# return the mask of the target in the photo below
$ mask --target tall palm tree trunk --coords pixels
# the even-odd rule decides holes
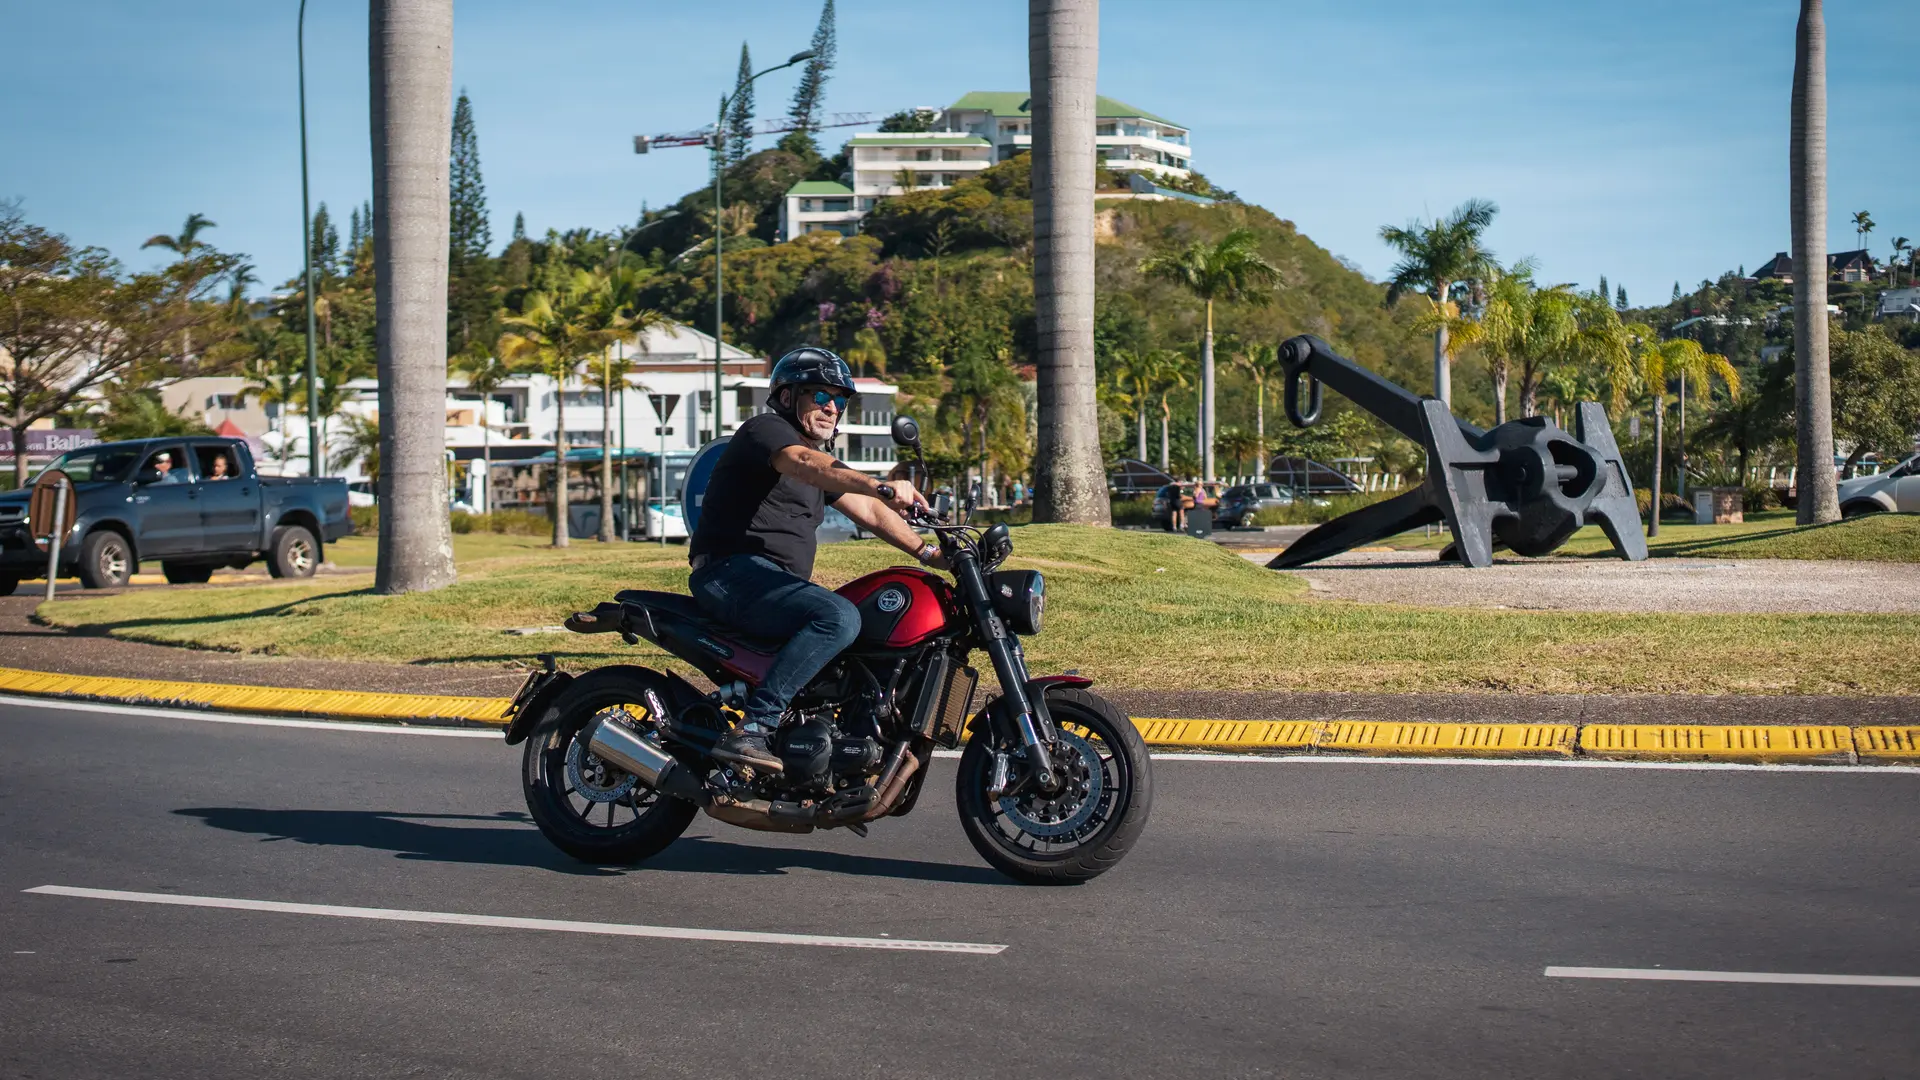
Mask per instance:
[[[1098,0],[1029,0],[1029,54],[1033,128],[1034,264],[1035,310],[1038,344],[1038,441],[1035,463],[1034,521],[1111,525],[1111,516],[1098,433],[1094,348],[1094,227],[1096,77],[1098,56]]]
[[[377,592],[390,594],[439,589],[455,581],[445,471],[446,318],[449,242],[449,171],[451,128],[453,0],[370,0],[370,124],[374,190],[376,344],[378,361],[381,457]]]
[[[1658,387],[1654,407],[1654,460],[1651,483],[1651,501],[1647,531],[1649,537],[1659,536],[1662,491],[1662,476],[1664,469],[1664,441],[1663,437],[1664,401],[1664,387]]]
[[[1160,447],[1160,467],[1163,472],[1170,471],[1170,440],[1169,435],[1170,413],[1170,407],[1163,393],[1161,400]]]
[[[604,544],[616,541],[613,517],[613,490],[612,411],[613,391],[610,361],[603,352],[602,409],[602,427],[600,475],[600,519],[597,539]]]
[[[1446,325],[1443,321],[1435,331],[1434,348],[1434,396],[1451,408],[1451,393],[1449,335]],[[1440,284],[1438,301],[1444,312],[1445,305],[1449,302],[1451,282],[1444,282]]]
[[[570,546],[569,469],[568,457],[569,451],[565,423],[564,387],[566,367],[563,363],[556,379],[556,411],[554,489],[553,500],[554,514],[552,546],[562,548]]]
[[[481,414],[483,433],[482,475],[480,486],[480,503],[477,509],[482,513],[492,514],[493,509],[491,502],[491,431],[486,412],[488,401],[483,397]]]
[[[1498,426],[1507,422],[1507,397],[1509,386],[1510,372],[1506,363],[1496,361],[1492,370],[1492,376],[1494,403],[1494,425]]]
[[[1790,168],[1794,320],[1794,351],[1796,364],[1797,522],[1803,525],[1837,520],[1840,516],[1834,471],[1826,263],[1827,191],[1826,178],[1826,58],[1822,0],[1802,0],[1797,30],[1791,105]]]
[[[1681,373],[1678,382],[1678,401],[1676,446],[1678,462],[1675,484],[1676,493],[1683,501],[1687,496],[1687,484],[1686,399],[1687,382],[1686,375]]]
[[[1214,443],[1216,435],[1215,410],[1216,406],[1213,316],[1213,303],[1210,298],[1206,303],[1206,320],[1201,352],[1201,403],[1199,421],[1203,478],[1211,483],[1215,478],[1215,452]]]
[[[1144,404],[1136,406],[1137,436],[1137,459],[1145,461],[1147,452],[1147,433],[1146,410]]]

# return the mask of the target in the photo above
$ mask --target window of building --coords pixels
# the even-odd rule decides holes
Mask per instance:
[[[567,407],[599,407],[602,403],[602,394],[597,390],[589,391],[568,391],[562,394],[562,406]]]
[[[1116,133],[1116,125],[1111,123],[1096,124],[1096,136],[1114,136]]]
[[[914,150],[914,160],[919,161],[932,161],[932,149],[923,149]]]
[[[950,173],[943,173],[941,176],[941,186],[952,186],[958,182],[959,178],[958,174]]]
[[[870,211],[875,206],[876,202],[875,197],[869,196],[859,197],[858,204],[860,211]]]
[[[941,160],[946,161],[958,161],[963,160],[963,154],[961,150],[957,148],[944,148],[941,153]]]
[[[214,394],[209,397],[208,404],[209,408],[221,410],[232,410],[244,408],[245,404],[245,396],[241,394]]]
[[[843,212],[850,209],[850,200],[845,198],[822,199],[822,210],[828,212]]]
[[[802,198],[799,205],[800,212],[814,212],[815,209],[814,200],[810,198]]]

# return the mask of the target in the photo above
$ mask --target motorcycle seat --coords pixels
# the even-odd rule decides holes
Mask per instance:
[[[624,605],[649,610],[692,623],[713,636],[730,641],[751,650],[768,654],[776,653],[784,645],[783,641],[744,632],[735,627],[711,618],[693,597],[687,595],[647,590],[624,590],[616,593],[615,600]]]

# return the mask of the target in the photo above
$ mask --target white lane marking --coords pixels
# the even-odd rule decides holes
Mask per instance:
[[[611,936],[947,953],[998,955],[1009,946],[998,944],[742,931],[592,922],[312,904],[138,892],[48,885],[22,890],[26,893],[164,905],[310,915],[386,921],[523,929]]]
[[[80,712],[190,720],[209,723],[384,734],[415,735],[440,737],[502,739],[502,728],[484,729],[401,725],[388,723],[330,721],[163,708],[96,702],[81,702],[0,694],[0,705],[6,705]]]
[[[1636,980],[1763,984],[1823,985],[1920,988],[1920,977],[1798,973],[1549,966],[1544,969],[1545,977],[1611,980]]]
[[[1150,752],[1155,761],[1221,762],[1262,765],[1298,764],[1359,765],[1499,766],[1649,770],[1762,772],[1802,775],[1856,773],[1920,775],[1920,766],[1892,765],[1763,765],[1723,762],[1664,762],[1523,758],[1505,759],[1240,753],[1166,750]],[[159,708],[109,703],[79,702],[0,694],[0,706],[17,706],[43,709],[188,720],[210,723],[363,733],[501,740],[502,730],[314,720]],[[951,759],[962,755],[959,750],[935,750],[933,757]]]

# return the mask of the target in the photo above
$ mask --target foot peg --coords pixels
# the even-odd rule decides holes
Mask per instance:
[[[617,602],[610,601],[599,604],[591,612],[576,612],[565,620],[563,624],[568,630],[583,634],[591,634],[621,631],[623,627],[624,606]]]

